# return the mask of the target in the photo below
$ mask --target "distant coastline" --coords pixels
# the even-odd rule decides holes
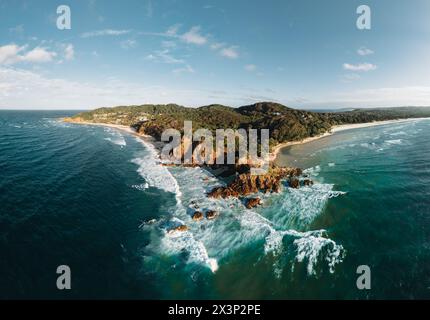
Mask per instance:
[[[282,149],[290,147],[294,145],[301,145],[327,137],[331,136],[335,133],[350,130],[370,127],[384,125],[400,123],[421,120],[430,119],[430,118],[423,117],[421,118],[412,118],[391,120],[377,121],[362,123],[337,125],[333,126],[329,131],[317,136],[306,138],[302,140],[284,142],[274,146],[270,154],[269,159],[270,162],[274,163]],[[155,137],[137,132],[130,126],[114,124],[90,122],[72,118],[62,118],[62,122],[77,124],[99,126],[107,127],[127,132],[128,133],[141,138],[145,138],[151,142],[158,150],[162,145],[155,143]]]
[[[294,141],[290,141],[278,144],[272,150],[270,157],[270,161],[276,161],[277,158],[282,149],[290,147],[296,145],[304,144],[324,138],[332,135],[338,132],[346,131],[348,130],[364,128],[382,125],[394,124],[399,123],[413,121],[429,119],[424,117],[425,118],[412,118],[392,120],[378,121],[369,122],[363,123],[351,124],[337,125],[332,127],[331,130],[323,134],[314,137],[310,137],[302,140]]]

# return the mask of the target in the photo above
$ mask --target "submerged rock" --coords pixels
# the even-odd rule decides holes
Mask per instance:
[[[219,213],[217,211],[213,210],[209,210],[206,214],[206,218],[209,220],[212,220],[219,216]]]
[[[197,211],[193,214],[192,219],[195,221],[199,221],[203,219],[203,217],[204,217],[202,212],[198,211]]]
[[[260,198],[256,197],[258,198],[251,198],[247,200],[246,207],[249,209],[256,207],[262,203]]]

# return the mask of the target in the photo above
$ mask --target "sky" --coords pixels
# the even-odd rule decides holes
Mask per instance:
[[[262,101],[275,101],[291,107],[309,109],[406,106],[430,106],[430,0],[324,0],[124,0],[120,1],[98,0],[0,0],[0,109],[90,109],[98,107],[152,103],[174,103],[194,107],[216,103],[235,107]],[[71,13],[71,29],[60,30],[57,26],[57,8],[60,4],[69,6]],[[371,10],[371,27],[368,31],[357,28],[357,8],[366,4]]]

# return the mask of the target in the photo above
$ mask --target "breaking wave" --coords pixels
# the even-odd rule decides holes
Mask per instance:
[[[263,201],[263,207],[248,211],[240,199],[211,199],[205,194],[213,188],[223,184],[218,178],[202,168],[163,167],[158,159],[158,154],[153,145],[137,139],[145,145],[145,152],[131,161],[139,166],[138,171],[148,185],[176,194],[176,204],[169,209],[167,215],[155,223],[147,224],[143,226],[160,239],[152,244],[150,249],[158,255],[184,256],[186,265],[196,264],[206,266],[213,272],[217,272],[220,261],[229,257],[238,250],[262,242],[262,251],[265,255],[272,254],[279,261],[274,264],[274,274],[279,275],[281,270],[286,267],[279,262],[284,254],[283,241],[287,238],[292,240],[296,258],[288,262],[292,265],[296,263],[305,263],[309,275],[315,275],[318,265],[325,262],[331,272],[334,271],[334,266],[342,261],[344,249],[329,238],[324,230],[300,232],[295,229],[305,229],[323,210],[328,199],[342,195],[343,192],[332,190],[333,186],[329,184],[316,184],[310,187],[304,187],[298,190],[291,189],[284,185],[281,194],[259,194]],[[212,220],[193,221],[192,216],[196,210],[204,213],[211,209],[220,213],[220,217]],[[178,231],[168,232],[178,225],[186,225],[188,229],[182,232]],[[313,176],[317,175],[320,169],[318,166],[305,171]]]
[[[148,185],[174,194],[178,197],[180,194],[179,187],[176,180],[169,171],[166,167],[163,167],[158,159],[158,153],[154,146],[150,143],[148,143],[143,140],[137,137],[136,140],[144,145],[145,149],[139,155],[131,161],[138,166],[137,172],[138,172],[140,176],[144,178]]]
[[[103,139],[121,147],[122,148],[126,146],[126,142],[124,136],[117,130],[116,130],[109,128],[104,128],[104,131],[110,135],[111,136]]]

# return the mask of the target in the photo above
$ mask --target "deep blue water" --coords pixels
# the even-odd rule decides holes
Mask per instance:
[[[75,112],[0,111],[0,298],[324,298],[354,299],[377,298],[430,298],[430,140],[430,121],[419,121],[347,131],[306,145],[292,147],[281,155],[280,162],[301,165],[316,182],[313,187],[291,190],[285,186],[281,194],[262,196],[265,205],[253,211],[247,210],[239,200],[218,201],[206,199],[205,192],[221,182],[201,169],[160,167],[150,145],[133,136],[109,128],[61,123],[58,119]],[[63,264],[70,266],[72,273],[72,291],[56,290],[56,267]],[[214,221],[192,222],[191,201],[197,202],[201,209],[216,209],[222,214]],[[372,269],[372,290],[361,291],[356,288],[356,267],[365,264]],[[166,229],[182,222],[189,226],[189,232],[167,236]]]

